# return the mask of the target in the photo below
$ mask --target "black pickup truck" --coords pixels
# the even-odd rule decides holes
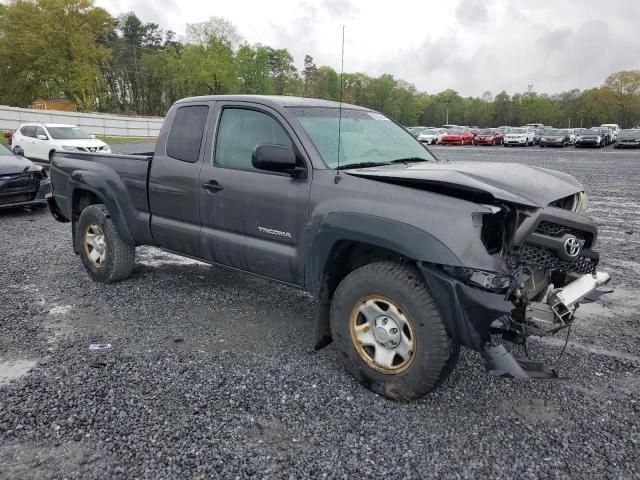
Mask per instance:
[[[253,96],[211,96],[184,99],[171,106],[151,157],[73,152],[55,153],[51,166],[53,192],[47,201],[56,220],[70,222],[74,248],[91,278],[102,283],[125,279],[133,270],[137,245],[151,245],[214,264],[269,278],[310,292],[320,300],[314,337],[317,349],[333,340],[341,352],[347,369],[367,387],[390,398],[410,400],[434,389],[455,366],[460,345],[482,352],[492,374],[524,378],[550,374],[537,364],[511,356],[496,336],[521,344],[531,335],[550,335],[572,324],[579,300],[595,299],[610,276],[597,270],[596,225],[584,215],[587,200],[582,186],[568,174],[510,163],[442,162],[403,128],[380,113],[362,107],[312,99]]]

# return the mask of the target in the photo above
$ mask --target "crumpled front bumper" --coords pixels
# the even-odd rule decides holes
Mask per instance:
[[[466,347],[478,351],[482,351],[483,345],[490,340],[491,325],[494,321],[504,316],[509,316],[514,307],[511,302],[505,301],[504,295],[472,287],[440,270],[432,265],[421,263],[418,266],[425,279],[433,297],[439,308],[441,315],[445,321],[450,336]]]
[[[593,294],[592,301],[601,295],[598,288],[607,284],[610,280],[610,274],[600,271],[593,274],[583,274],[575,277],[573,281],[561,288],[556,289],[550,288],[544,298],[536,302],[530,302],[526,305],[525,318],[527,322],[539,328],[541,334],[551,334],[571,323],[579,302]]]
[[[511,322],[512,314],[517,308],[512,302],[505,300],[505,293],[497,293],[468,285],[462,281],[446,273],[433,265],[422,263],[418,265],[446,323],[449,335],[465,347],[478,351],[483,351],[490,339],[494,322],[507,325]],[[527,303],[525,310],[525,320],[532,326],[527,334],[545,335],[554,333],[570,324],[573,320],[575,311],[579,302],[586,299],[591,295],[598,297],[601,293],[597,289],[609,282],[610,276],[603,271],[595,274],[578,275],[573,281],[561,288],[549,290],[547,294],[541,301]]]
[[[33,197],[26,200],[22,200],[14,202],[0,203],[0,209],[5,209],[18,207],[33,206],[42,206],[46,204],[45,196],[51,191],[51,181],[50,177],[46,177],[39,182],[38,189]]]

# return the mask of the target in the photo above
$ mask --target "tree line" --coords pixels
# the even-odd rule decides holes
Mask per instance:
[[[0,103],[28,107],[37,98],[65,98],[75,102],[79,110],[144,115],[164,115],[174,101],[189,96],[232,93],[290,95],[339,100],[342,92],[343,101],[376,109],[406,125],[441,125],[447,123],[484,126],[511,125],[539,122],[560,127],[575,127],[614,123],[629,127],[640,124],[640,70],[612,73],[601,86],[585,90],[573,90],[552,95],[530,91],[510,95],[503,91],[495,95],[487,91],[480,97],[464,97],[454,90],[432,93],[420,92],[412,84],[388,74],[374,77],[361,73],[345,73],[342,77],[330,66],[317,66],[311,54],[305,56],[303,69],[298,71],[290,51],[246,42],[232,23],[220,17],[213,17],[207,21],[187,25],[184,38],[178,39],[175,32],[163,29],[157,24],[142,21],[133,11],[114,18],[91,0],[11,0],[6,4],[0,4]]]

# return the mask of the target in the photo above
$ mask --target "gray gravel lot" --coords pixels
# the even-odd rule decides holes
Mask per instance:
[[[410,404],[395,403],[371,393],[342,371],[333,346],[314,353],[310,347],[315,302],[307,294],[148,248],[140,248],[133,278],[108,286],[91,283],[71,249],[69,226],[55,222],[45,210],[0,211],[0,478],[243,478],[252,476],[276,478],[332,477],[419,478],[640,478],[640,278],[640,187],[640,151],[435,147],[440,158],[518,162],[568,171],[584,183],[590,194],[590,213],[600,225],[601,266],[612,274],[614,291],[599,305],[582,306],[567,351],[558,365],[563,381],[518,381],[488,378],[479,355],[466,351],[453,375],[437,392]],[[531,342],[530,353],[553,362],[563,343],[564,337]],[[90,343],[112,343],[111,350],[89,351]],[[122,144],[126,151],[149,151],[149,145]]]

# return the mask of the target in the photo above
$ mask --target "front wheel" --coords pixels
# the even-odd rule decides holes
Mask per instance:
[[[110,283],[127,278],[132,272],[135,261],[135,247],[124,242],[118,233],[112,220],[105,206],[101,204],[87,206],[82,212],[75,226],[77,247],[82,263],[93,280],[103,283]]]
[[[341,353],[345,368],[360,382],[375,392],[388,398],[405,401],[416,399],[435,389],[448,375],[454,367],[458,357],[459,347],[449,336],[437,306],[417,269],[393,262],[378,262],[363,266],[349,274],[339,285],[332,300],[330,317],[332,336]]]

